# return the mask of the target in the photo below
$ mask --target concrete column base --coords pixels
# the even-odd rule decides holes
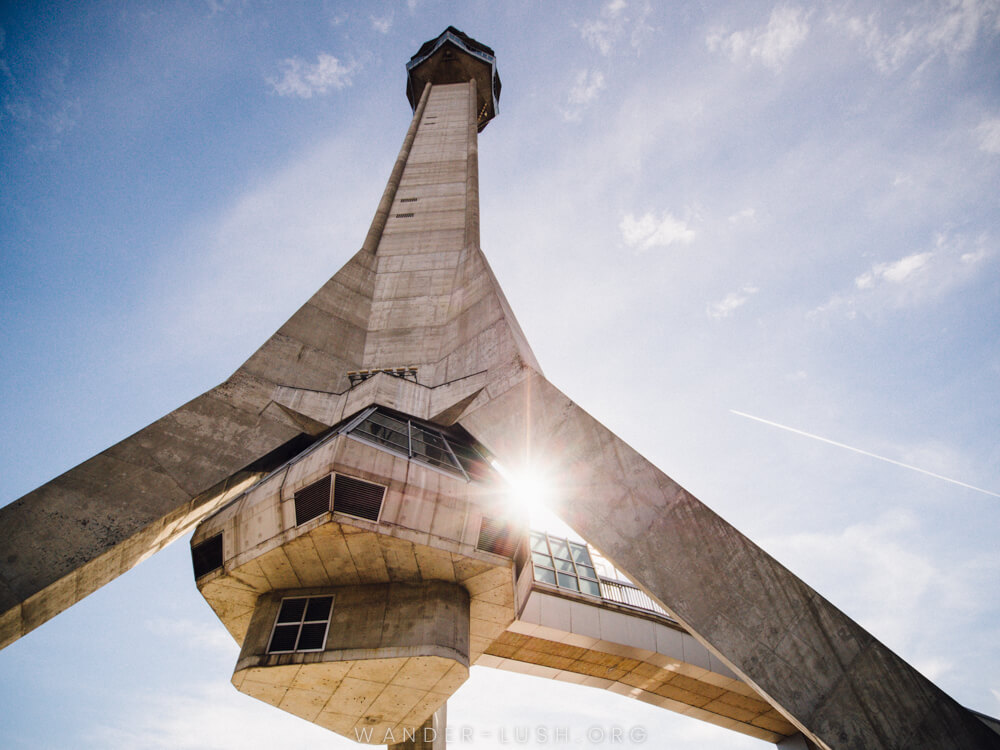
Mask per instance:
[[[434,712],[416,732],[413,738],[388,746],[389,750],[446,750],[447,705],[444,704]]]

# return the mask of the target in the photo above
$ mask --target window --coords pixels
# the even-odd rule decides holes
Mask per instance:
[[[322,651],[325,647],[333,600],[333,596],[320,596],[316,597],[292,597],[283,599],[274,626],[268,647],[268,653],[285,653],[311,651]]]
[[[534,577],[536,581],[599,597],[601,593],[599,582],[589,551],[586,545],[538,532],[531,532],[532,559],[534,566]]]
[[[191,548],[195,579],[223,567],[223,538],[221,532]]]
[[[398,414],[391,413],[373,407],[348,422],[343,431],[353,437],[381,447],[451,474],[457,475],[467,480],[481,479],[490,474],[489,465],[484,450],[469,436],[458,428],[445,431]]]

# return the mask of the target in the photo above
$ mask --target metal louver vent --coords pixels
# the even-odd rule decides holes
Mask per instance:
[[[222,532],[192,547],[192,557],[195,579],[199,578],[223,566],[223,541]]]
[[[354,478],[338,474],[334,486],[334,511],[373,521],[378,520],[385,491],[385,487]]]
[[[295,492],[294,496],[296,520],[296,525],[301,525],[321,515],[330,509],[331,476],[327,475],[313,484]]]
[[[477,546],[479,550],[509,557],[513,556],[517,545],[517,540],[514,527],[506,522],[483,516]]]

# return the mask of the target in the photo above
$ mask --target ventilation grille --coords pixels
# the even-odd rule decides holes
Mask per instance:
[[[199,578],[223,566],[223,538],[221,532],[205,541],[192,547],[192,557],[195,579]]]
[[[403,213],[399,213],[395,214],[396,218],[412,218],[415,214],[411,212],[405,212]]]
[[[415,202],[419,199],[415,197],[410,197],[406,198],[401,198],[399,202],[402,203],[406,203]]]
[[[294,496],[296,520],[296,525],[301,525],[321,515],[330,509],[331,476],[327,475],[318,481],[296,492]]]
[[[508,557],[513,556],[517,546],[517,538],[514,527],[509,523],[486,517],[483,517],[477,546],[479,550]]]
[[[378,520],[385,492],[385,487],[354,478],[337,474],[334,491],[334,511],[372,521]]]

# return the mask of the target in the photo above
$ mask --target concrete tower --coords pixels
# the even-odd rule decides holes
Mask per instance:
[[[451,27],[421,48],[408,65],[407,94],[415,113],[368,234],[356,255],[224,383],[0,511],[0,644],[21,636],[197,525],[192,544],[197,586],[242,648],[232,681],[242,691],[361,742],[421,746],[418,730],[442,726],[445,702],[477,663],[604,688],[777,743],[828,748],[997,748],[1000,737],[581,409],[545,379],[479,247],[477,135],[496,114],[500,87],[493,51]],[[530,456],[577,490],[554,499],[554,511],[589,542],[589,546],[530,532],[509,509],[498,465],[516,471]],[[598,573],[598,555],[626,573],[634,584]]]

